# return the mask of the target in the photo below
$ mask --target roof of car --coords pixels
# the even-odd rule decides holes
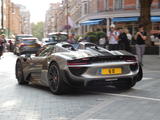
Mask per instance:
[[[87,44],[91,44],[96,45],[94,43],[88,42],[79,42],[79,44],[83,44],[83,45]]]
[[[63,34],[67,35],[67,33],[65,32],[51,32],[53,33],[49,33],[48,35],[59,34]]]
[[[35,37],[30,37],[28,38],[22,38],[22,40],[34,39],[39,39]]]
[[[18,34],[15,36],[34,36],[31,34]]]

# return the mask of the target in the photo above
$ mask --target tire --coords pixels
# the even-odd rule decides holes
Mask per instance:
[[[68,91],[69,87],[65,82],[64,83],[63,77],[58,65],[56,65],[58,64],[54,62],[52,63],[51,64],[48,70],[48,77],[49,87],[52,93],[58,95],[63,94]]]
[[[135,87],[136,81],[129,79],[125,79],[127,80],[121,80],[120,82],[116,83],[115,82],[115,87],[120,90],[126,90],[132,88],[134,85]]]
[[[139,70],[138,74],[134,77],[134,80],[138,82],[138,81],[142,80],[143,76],[143,71],[141,66],[139,66]]]
[[[30,83],[27,81],[25,81],[23,72],[23,68],[21,62],[18,60],[16,64],[16,77],[18,81],[18,84],[23,85]]]

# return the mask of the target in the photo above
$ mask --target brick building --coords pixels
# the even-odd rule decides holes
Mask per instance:
[[[11,37],[13,35],[25,33],[27,34],[31,33],[30,20],[30,15],[28,11],[24,11],[23,7],[20,5],[12,3],[11,0],[4,0],[3,9],[3,19],[4,17],[3,21],[4,25],[3,23],[3,27],[5,30],[5,34],[6,32],[7,37]],[[1,20],[0,22],[2,22]],[[2,29],[2,26],[1,27]]]
[[[140,15],[139,10],[139,0],[77,0],[79,1],[73,0],[63,0],[63,1],[60,8],[59,6],[59,10],[56,13],[56,17],[54,17],[58,29],[55,30],[61,31],[59,30],[65,31],[64,27],[67,23],[66,16],[69,15],[73,21],[76,25],[74,28],[71,28],[70,31],[73,31],[78,34],[84,34],[87,32],[100,30],[105,32],[109,31],[109,28],[110,24],[114,23],[117,27],[125,27],[129,29],[132,34],[134,34],[136,30],[138,23],[137,24]],[[152,9],[151,16],[152,14],[153,29],[160,29],[160,0],[153,0]],[[67,13],[68,10],[68,14]]]
[[[59,31],[63,30],[63,26],[64,27],[66,22],[64,16],[65,18],[65,14],[64,10],[65,12],[63,5],[62,7],[62,3],[51,3],[49,8],[46,13],[45,24],[45,28],[44,32],[45,30],[44,36],[48,37],[47,36],[47,34],[52,32]]]
[[[139,0],[91,0],[97,3],[97,7],[90,6],[88,5],[89,8],[93,7],[94,10],[90,11],[87,12],[89,13],[85,16],[81,16],[81,18],[79,22],[81,24],[81,28],[84,28],[78,33],[82,33],[82,34],[89,31],[95,31],[101,29],[99,30],[105,31],[105,32],[109,30],[109,25],[112,23],[116,24],[116,26],[121,27],[127,27],[133,35],[137,26],[138,18],[140,16],[139,11]],[[160,28],[160,0],[154,0],[152,4],[152,10],[151,14],[152,18],[151,17],[153,24],[153,29],[155,29]],[[97,18],[99,21],[96,22]],[[87,2],[89,2],[88,0]]]

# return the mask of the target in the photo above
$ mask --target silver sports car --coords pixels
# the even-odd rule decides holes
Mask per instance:
[[[43,49],[36,55],[29,55],[19,56],[16,62],[16,77],[19,84],[28,84],[29,82],[41,84],[49,87],[51,91],[55,94],[61,94],[65,92],[70,88],[93,86],[101,86],[112,85],[120,89],[128,89],[132,87],[139,81],[142,79],[143,73],[141,67],[138,63],[135,56],[125,51],[110,51],[101,47],[94,45],[87,45],[91,43],[83,42],[78,44],[82,46],[82,48],[75,49],[71,44],[65,42],[61,42],[54,45],[49,45]],[[88,46],[84,49],[83,46]]]

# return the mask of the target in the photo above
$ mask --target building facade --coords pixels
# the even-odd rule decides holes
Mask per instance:
[[[100,30],[105,32],[109,31],[109,26],[114,23],[117,27],[127,27],[133,35],[137,27],[138,23],[137,24],[140,15],[139,8],[139,0],[91,0],[91,2],[93,2],[97,3],[97,7],[93,6],[95,7],[92,8],[93,5],[88,7],[91,9],[95,9],[94,10],[87,12],[89,13],[85,16],[81,16],[79,23],[80,25],[81,23],[81,27],[87,27],[87,29],[85,29],[85,32],[92,31]],[[153,0],[151,13],[153,26],[153,29],[157,29],[160,28],[160,1],[158,0]],[[82,30],[80,33],[84,33]],[[100,20],[98,21],[96,23],[96,20]]]
[[[15,36],[17,34],[29,34],[31,33],[30,18],[30,13],[26,10],[24,6],[16,4],[15,4],[9,0],[3,0],[3,13],[2,12],[1,10],[1,19],[3,14],[3,16],[3,28],[5,33],[8,38]],[[2,18],[0,22],[2,23]],[[2,29],[2,25],[1,23],[1,27]]]
[[[77,34],[85,34],[86,32],[97,31],[102,31],[106,32],[109,31],[109,26],[114,23],[117,27],[124,27],[129,29],[132,34],[134,34],[136,30],[138,24],[138,20],[140,15],[139,8],[139,0],[77,0],[79,1],[71,0],[64,0],[56,13],[56,14],[54,18],[55,20],[53,21],[58,21],[56,27],[59,28],[55,30],[59,31],[60,30],[65,30],[64,27],[67,23],[67,17],[65,16],[70,16],[73,21],[75,24],[75,26],[70,28],[70,31],[74,31]],[[153,0],[151,14],[152,18],[153,29],[160,29],[160,0]]]
[[[44,36],[47,37],[48,33],[59,31],[62,31],[63,29],[64,24],[65,26],[65,22],[64,20],[66,19],[63,19],[65,13],[64,12],[64,6],[63,8],[62,3],[51,3],[49,8],[46,13],[45,21],[45,25],[44,28],[45,28],[44,32]]]
[[[30,17],[30,13],[26,8],[25,6],[18,4],[17,3],[17,7],[18,7],[20,11],[21,21],[21,33],[24,34],[31,34],[31,30]]]

